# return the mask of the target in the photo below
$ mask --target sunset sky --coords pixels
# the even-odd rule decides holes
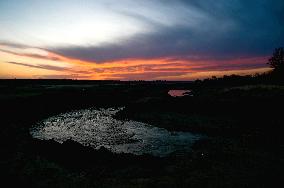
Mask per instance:
[[[0,0],[0,78],[50,78],[137,80],[190,80],[206,78],[214,75],[218,76],[234,74],[251,74],[270,70],[266,64],[268,58],[276,47],[284,46],[284,21],[284,0],[136,0],[43,0]]]

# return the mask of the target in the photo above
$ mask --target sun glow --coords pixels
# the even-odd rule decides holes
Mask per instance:
[[[259,67],[255,67],[255,63],[264,62],[267,57],[261,57],[230,60],[231,61],[226,61],[226,67],[219,66],[225,63],[224,62],[208,60],[203,61],[199,60],[177,59],[172,57],[149,59],[127,59],[100,63],[89,61],[85,61],[63,56],[40,48],[22,47],[12,47],[2,44],[0,47],[0,78],[59,78],[82,79],[86,79],[105,80],[109,79],[126,80],[138,80],[136,79],[151,80],[163,79],[172,80],[191,80],[213,76],[213,75],[220,76],[226,74],[248,74],[268,71],[270,68]]]

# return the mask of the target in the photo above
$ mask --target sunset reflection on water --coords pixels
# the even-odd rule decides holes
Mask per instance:
[[[190,96],[192,96],[191,91],[192,90],[171,90],[167,93],[171,96],[173,97],[177,97]]]

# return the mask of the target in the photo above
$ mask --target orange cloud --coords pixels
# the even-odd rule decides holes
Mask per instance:
[[[2,45],[0,47],[0,78],[68,78],[104,80],[108,79],[135,80],[139,79],[148,80],[164,79],[171,80],[194,80],[194,79],[210,77],[214,75],[219,76],[226,74],[250,74],[260,72],[264,72],[270,70],[269,68],[265,68],[267,57],[252,57],[227,60],[218,60],[186,59],[169,57],[153,59],[129,59],[99,63],[81,60],[63,56],[43,49],[35,48],[13,47]]]

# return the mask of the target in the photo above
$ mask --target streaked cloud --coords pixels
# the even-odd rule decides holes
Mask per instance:
[[[33,56],[33,52],[38,53],[36,49],[29,51],[28,55],[26,50],[22,51],[18,49],[13,49],[18,53],[3,51],[0,46],[0,54],[5,61],[0,62],[0,75],[3,75],[7,77],[14,77],[14,75],[18,75],[18,77],[23,77],[38,78],[59,78],[93,79],[95,79],[139,80],[142,79],[146,80],[167,79],[173,79],[182,80],[197,78],[196,75],[203,76],[207,71],[208,75],[214,72],[218,75],[219,73],[225,74],[227,72],[253,73],[255,73],[257,69],[262,73],[264,69],[267,70],[265,63],[268,57],[256,57],[232,59],[215,60],[195,58],[191,59],[187,58],[184,59],[180,58],[166,57],[160,58],[138,59],[133,58],[120,60],[111,61],[100,63],[75,59],[56,54],[43,49],[37,49],[41,50],[42,57]],[[55,58],[47,58],[50,56]],[[14,61],[7,61],[11,59]],[[12,68],[13,72],[10,71]]]
[[[144,23],[150,23],[155,28],[153,32],[145,32],[136,34],[118,42],[103,44],[99,46],[90,45],[86,46],[70,46],[49,48],[50,50],[63,55],[86,60],[100,62],[129,58],[158,58],[166,56],[179,56],[186,57],[198,56],[201,58],[207,57],[213,59],[218,59],[244,57],[269,55],[275,47],[284,45],[284,38],[283,34],[284,30],[281,13],[284,8],[284,2],[279,0],[270,1],[266,0],[258,1],[246,1],[242,0],[236,1],[229,1],[221,0],[217,2],[215,1],[200,0],[198,1],[164,1],[165,5],[159,4],[162,7],[167,7],[170,9],[168,14],[162,11],[164,18],[159,13],[159,17],[170,20],[176,17],[176,24],[164,24],[149,16],[140,12],[136,13],[132,12],[127,14]],[[178,16],[172,16],[173,9]],[[180,8],[182,4],[184,8]]]
[[[62,71],[66,71],[66,68],[53,66],[49,65],[33,65],[25,63],[10,62],[6,62],[8,63],[17,65],[29,67],[34,68],[44,69],[49,70]]]

